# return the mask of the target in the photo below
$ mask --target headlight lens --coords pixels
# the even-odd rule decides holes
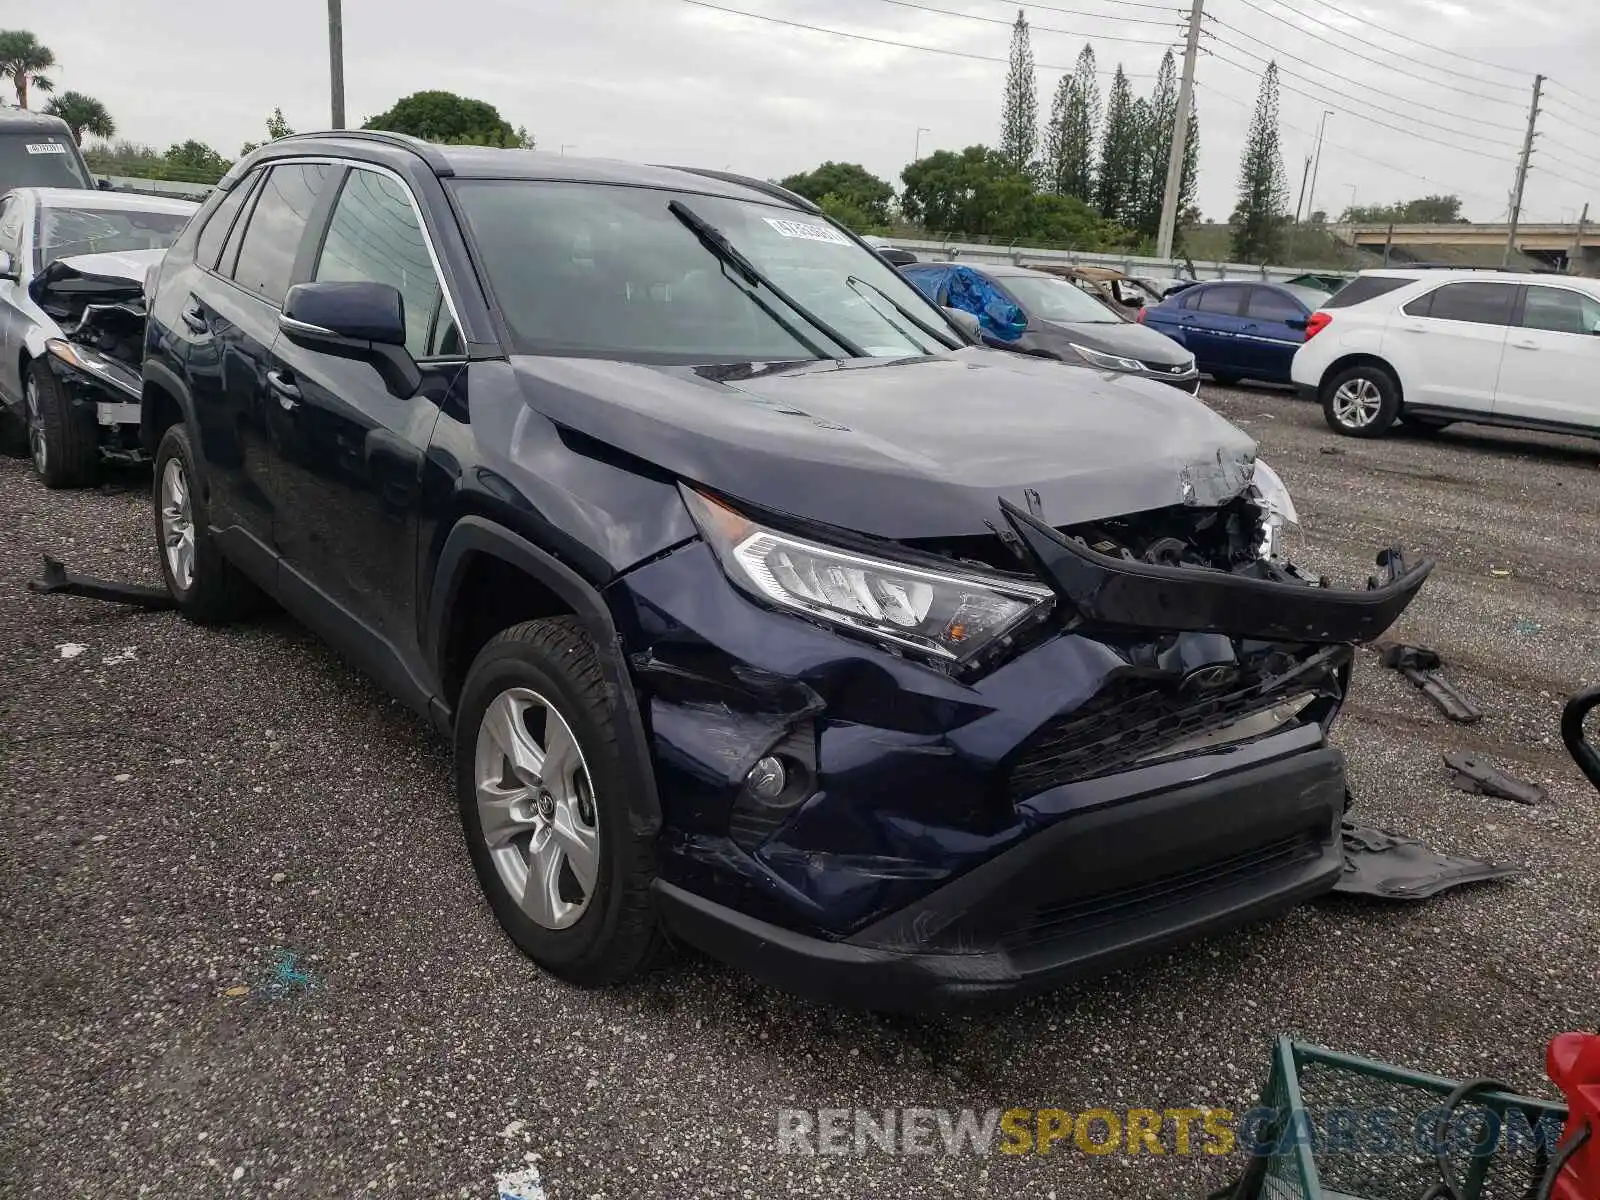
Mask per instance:
[[[1076,353],[1089,365],[1108,370],[1127,372],[1139,372],[1145,369],[1144,364],[1138,360],[1114,355],[1073,343],[1069,343],[1071,349]]]
[[[1258,459],[1255,464],[1253,479],[1257,502],[1263,516],[1263,539],[1258,549],[1259,558],[1273,558],[1280,556],[1283,529],[1298,526],[1299,522],[1297,511],[1286,487],[1276,472],[1265,462]]]
[[[936,570],[871,557],[772,530],[685,486],[681,491],[692,515],[732,582],[758,599],[832,624],[947,665],[966,663],[1043,618],[1055,603],[1052,591],[1042,586],[995,577]]]

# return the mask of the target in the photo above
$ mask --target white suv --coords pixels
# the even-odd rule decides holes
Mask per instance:
[[[1290,375],[1300,392],[1321,402],[1329,425],[1339,433],[1357,437],[1380,437],[1398,419],[1417,427],[1438,428],[1458,420],[1600,437],[1600,280],[1557,275],[1506,273],[1482,270],[1386,269],[1365,271],[1333,295],[1308,320],[1305,341],[1294,356]]]

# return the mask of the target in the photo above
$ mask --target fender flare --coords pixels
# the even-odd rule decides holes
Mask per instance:
[[[662,826],[661,808],[649,745],[620,637],[607,606],[596,588],[560,560],[504,526],[476,515],[461,516],[448,533],[435,566],[423,633],[423,651],[437,678],[444,679],[442,656],[448,622],[471,556],[481,553],[500,559],[546,586],[578,615],[593,641],[608,694],[613,701],[615,729],[626,789],[625,801],[635,832],[654,836]]]
[[[174,399],[180,410],[185,424],[193,434],[197,429],[192,399],[182,379],[168,367],[159,361],[153,361],[147,357],[143,365],[142,375],[146,385],[155,384]],[[154,440],[148,427],[149,398],[147,393],[141,401],[140,435],[152,453],[155,449]],[[200,439],[195,437],[193,451],[198,455],[202,453]]]

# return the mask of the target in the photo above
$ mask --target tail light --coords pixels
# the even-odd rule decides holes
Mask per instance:
[[[1308,341],[1323,329],[1330,324],[1333,318],[1326,312],[1319,311],[1313,313],[1308,319],[1305,331],[1305,340]]]
[[[1144,306],[1142,306],[1135,312],[1135,321],[1138,323],[1144,323],[1146,310]]]

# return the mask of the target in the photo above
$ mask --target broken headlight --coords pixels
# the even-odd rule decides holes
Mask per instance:
[[[1145,368],[1144,364],[1138,360],[1108,353],[1073,343],[1069,343],[1070,347],[1087,365],[1106,370],[1126,372],[1142,372]]]
[[[946,664],[965,663],[1048,614],[1055,600],[1047,587],[1000,577],[941,570],[864,555],[766,528],[722,504],[684,486],[681,492],[696,522],[731,581],[757,599]]]
[[[1286,487],[1276,472],[1262,460],[1256,459],[1253,478],[1257,504],[1262,514],[1262,538],[1258,548],[1258,556],[1267,559],[1279,557],[1282,551],[1282,533],[1287,528],[1299,526],[1297,511]]]

